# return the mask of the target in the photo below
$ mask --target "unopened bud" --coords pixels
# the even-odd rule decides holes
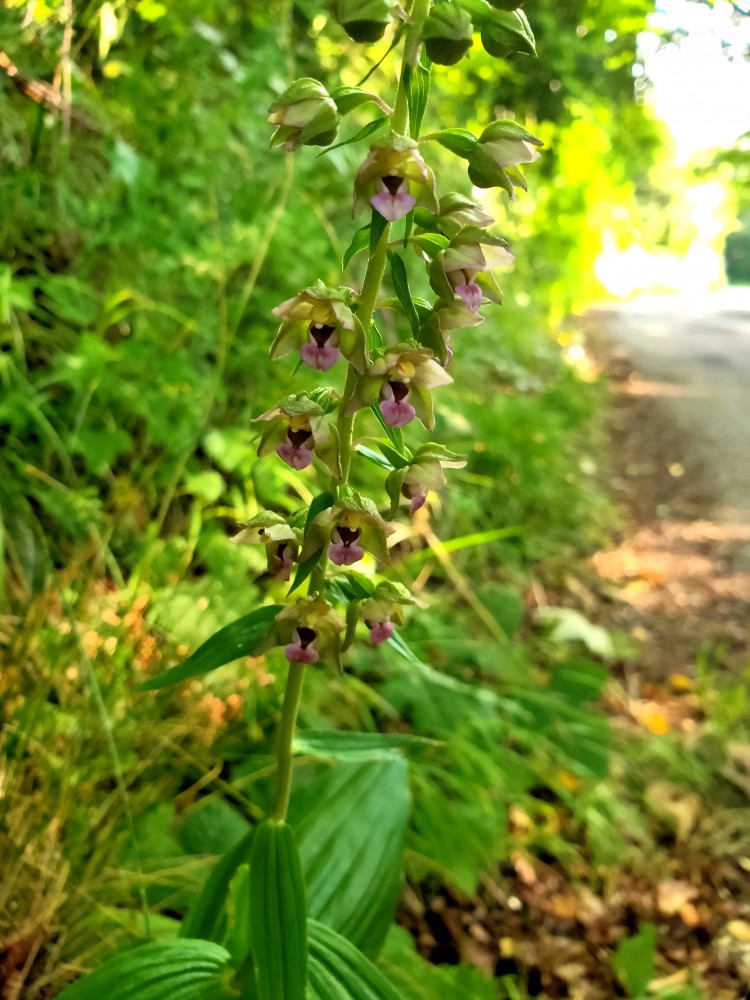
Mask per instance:
[[[328,145],[334,141],[340,121],[340,116],[335,103],[322,84],[311,78],[302,78],[295,81],[270,107],[268,121],[277,126],[270,143],[272,148],[282,146],[288,151],[292,151],[300,145]]]
[[[459,61],[472,45],[473,25],[469,14],[461,7],[455,4],[444,4],[433,9],[426,21],[423,32],[423,37],[427,54],[433,62],[442,65],[453,65]]]
[[[349,36],[355,41],[361,43],[370,43],[378,41],[383,35],[389,23],[396,4],[396,0],[339,0],[337,10],[337,19]]]

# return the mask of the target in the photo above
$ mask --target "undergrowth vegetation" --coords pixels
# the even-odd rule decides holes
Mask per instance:
[[[282,598],[285,585],[266,576],[263,548],[229,543],[238,526],[269,506],[286,516],[314,498],[307,472],[257,458],[254,419],[287,392],[314,388],[312,373],[267,364],[273,309],[316,276],[334,286],[351,231],[351,180],[366,147],[359,144],[287,158],[268,152],[267,107],[296,75],[360,82],[388,46],[357,48],[321,14],[319,3],[79,3],[7,4],[0,25],[0,168],[0,543],[3,571],[0,810],[0,964],[11,997],[52,998],[68,982],[127,945],[182,936],[230,940],[237,927],[209,927],[199,901],[214,860],[238,849],[271,807],[284,666],[274,654],[246,658],[167,691],[147,694],[139,687],[258,604]],[[490,893],[511,922],[517,900],[510,886],[538,860],[597,894],[614,885],[621,870],[647,868],[670,837],[691,834],[684,810],[712,784],[727,818],[739,807],[735,783],[716,784],[737,698],[706,690],[707,727],[687,753],[680,736],[637,738],[613,726],[600,702],[613,658],[582,621],[562,639],[536,621],[541,589],[560,590],[615,522],[602,486],[602,388],[569,314],[595,293],[591,270],[605,228],[618,235],[638,224],[637,199],[656,140],[652,126],[631,97],[635,41],[649,3],[535,4],[539,60],[493,61],[475,44],[471,60],[433,73],[438,124],[480,130],[479,119],[504,109],[535,128],[550,148],[530,195],[493,207],[518,256],[504,302],[481,327],[461,332],[450,398],[435,397],[442,443],[469,459],[395,541],[394,574],[425,607],[387,648],[358,648],[341,676],[309,669],[290,812],[315,918],[373,956],[405,999],[558,996],[503,939],[463,950],[419,932],[431,899],[443,892],[463,902]],[[609,988],[642,997],[653,975],[655,943],[636,918],[603,941]],[[657,995],[688,1000],[702,994],[685,982]],[[389,735],[393,742],[347,743],[350,731]],[[382,470],[361,464],[357,486],[366,492]],[[345,139],[376,115],[358,109]],[[388,58],[375,73],[388,81],[396,71]]]

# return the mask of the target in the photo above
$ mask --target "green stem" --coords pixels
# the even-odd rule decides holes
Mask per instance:
[[[286,819],[291,791],[292,767],[292,746],[304,678],[305,664],[290,662],[280,724],[277,736],[277,773],[275,807],[270,819],[281,823]]]
[[[292,782],[292,747],[304,679],[305,665],[290,662],[277,739],[277,773],[275,803],[271,819],[282,823],[287,816]],[[409,124],[407,93],[405,83],[407,66],[415,66],[419,57],[422,27],[431,7],[431,0],[414,0],[410,22],[405,39],[401,75],[391,124],[392,130],[400,134],[408,134]],[[370,255],[359,300],[358,317],[368,337],[387,262],[387,252],[391,228],[388,223]],[[347,417],[340,412],[337,423],[340,441],[341,483],[347,483],[350,472],[355,416]],[[325,582],[325,554],[311,575],[308,592],[312,594],[323,590]],[[344,392],[344,400],[349,397],[359,376],[354,368],[350,365]]]
[[[387,224],[378,243],[369,259],[360,297],[357,316],[368,336],[375,309],[376,302],[382,283],[387,261],[387,251],[391,226]],[[337,422],[340,444],[340,458],[342,470],[342,482],[347,483],[351,464],[354,423],[355,416],[345,416],[341,412]],[[354,367],[350,365],[344,392],[344,400],[348,399],[354,388],[358,376]]]

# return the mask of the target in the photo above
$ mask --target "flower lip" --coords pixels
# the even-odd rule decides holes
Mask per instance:
[[[365,620],[365,625],[370,631],[370,640],[373,645],[379,645],[392,637],[394,632],[393,626],[389,619],[378,621]]]
[[[388,175],[381,178],[382,182],[392,196],[396,195],[403,184],[405,180],[403,177],[394,175]]]
[[[311,322],[309,328],[309,335],[315,343],[318,348],[323,348],[331,338],[337,327],[326,324]]]
[[[295,449],[298,449],[304,445],[312,436],[312,432],[308,429],[301,429],[295,430],[290,427],[287,432],[287,437],[289,441]]]

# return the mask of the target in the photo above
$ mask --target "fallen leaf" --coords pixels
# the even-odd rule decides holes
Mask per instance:
[[[656,781],[647,787],[645,795],[645,801],[655,814],[673,823],[680,838],[684,839],[692,832],[697,822],[701,806],[701,799],[696,793],[686,792],[682,786],[663,781]]]
[[[684,905],[694,899],[698,894],[698,890],[688,883],[674,880],[665,880],[658,883],[657,888],[657,904],[661,913],[667,916],[672,916],[678,913]]]

